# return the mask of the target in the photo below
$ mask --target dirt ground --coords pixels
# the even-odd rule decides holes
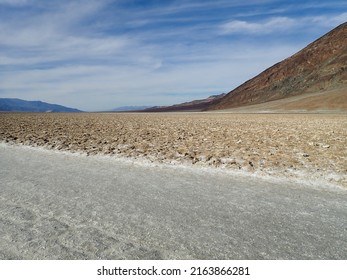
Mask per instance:
[[[313,93],[308,93],[281,99],[264,103],[228,109],[223,110],[224,112],[241,113],[265,113],[263,112],[272,113],[316,113],[335,114],[347,112],[347,87],[342,87],[331,90],[324,90]]]
[[[241,114],[219,113],[166,113],[154,114],[130,113],[0,113],[0,141],[35,146],[43,146],[50,149],[87,153],[88,155],[101,154],[142,159],[146,161],[205,166],[210,166],[248,172],[262,175],[281,176],[292,178],[299,178],[309,181],[323,181],[347,187],[347,114]]]

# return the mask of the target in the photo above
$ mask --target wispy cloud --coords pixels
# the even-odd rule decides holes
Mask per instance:
[[[82,5],[68,3],[52,10],[49,10],[42,14],[31,14],[24,16],[21,20],[13,19],[8,21],[0,20],[0,45],[5,51],[0,64],[36,64],[70,60],[71,62],[84,60],[84,61],[101,59],[105,59],[109,60],[110,56],[118,54],[125,48],[131,40],[125,36],[102,36],[96,33],[91,33],[85,30],[79,23],[90,15],[98,11],[101,7],[97,2],[92,1]]]
[[[301,22],[304,24],[315,24],[319,26],[332,27],[334,27],[345,22],[347,22],[347,12],[343,13],[331,16],[332,15],[327,16],[327,15],[316,16],[312,17],[308,17]]]
[[[222,25],[221,28],[223,34],[239,33],[258,34],[267,34],[280,31],[291,29],[297,24],[295,20],[287,17],[275,17],[262,22],[250,22],[238,20],[233,20]]]
[[[258,35],[269,34],[277,32],[297,32],[298,29],[303,27],[310,28],[310,26],[314,26],[315,28],[323,26],[328,27],[333,27],[337,25],[347,21],[347,13],[337,14],[338,15],[328,16],[324,15],[320,16],[316,16],[292,17],[273,17],[265,20],[257,21],[250,21],[232,20],[225,23],[220,26],[221,34],[253,34]]]

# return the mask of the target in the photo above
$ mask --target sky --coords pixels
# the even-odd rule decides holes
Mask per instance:
[[[0,0],[0,98],[16,98],[49,102],[89,111],[108,110],[122,106],[146,106],[169,105],[202,98],[230,91],[274,64],[290,56],[335,27],[347,20],[347,0],[304,0],[292,1],[258,0],[239,1],[233,0],[49,0]]]

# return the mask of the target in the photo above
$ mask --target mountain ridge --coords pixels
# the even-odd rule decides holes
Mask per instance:
[[[165,112],[186,111],[201,111],[208,108],[210,106],[215,103],[226,95],[226,93],[221,93],[223,94],[212,95],[204,99],[200,99],[186,102],[172,105],[170,106],[157,106],[148,108],[142,111],[147,112]]]
[[[83,111],[73,108],[66,107],[61,105],[48,103],[40,101],[29,101],[16,98],[0,98],[0,111],[5,112],[81,112]]]
[[[151,107],[152,106],[147,106],[143,105],[145,106],[123,106],[114,108],[111,110],[109,111],[114,112],[124,112],[139,111],[144,110]]]

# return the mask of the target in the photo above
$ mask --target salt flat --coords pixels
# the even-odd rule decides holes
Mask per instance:
[[[31,146],[41,146],[50,149],[91,154],[103,154],[157,162],[182,165],[182,164],[207,166],[264,175],[285,177],[291,179],[299,178],[309,181],[323,181],[327,184],[334,184],[347,187],[347,114],[234,114],[220,113],[171,113],[155,114],[133,113],[85,113],[81,114],[55,113],[0,113],[0,141]]]
[[[264,179],[254,176],[236,175],[232,171],[156,164],[142,164],[137,161],[125,160],[104,156],[88,156],[15,145],[0,144],[0,259],[7,259],[347,259],[347,190],[343,188],[306,185],[297,181],[274,179]]]

